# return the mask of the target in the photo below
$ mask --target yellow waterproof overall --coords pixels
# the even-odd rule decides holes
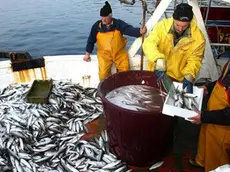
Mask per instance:
[[[111,75],[111,68],[113,63],[115,63],[116,68],[118,72],[125,71],[129,70],[129,63],[128,54],[126,50],[126,44],[127,40],[123,37],[120,31],[116,30],[114,31],[107,32],[103,33],[104,32],[98,32],[97,37],[97,46],[98,50],[97,55],[98,59],[99,71],[99,77],[100,81],[104,79],[108,76]]]
[[[200,165],[204,167],[205,167],[205,172],[207,172],[211,170],[213,170],[219,166],[230,163],[230,154],[229,156],[226,150],[226,149],[230,149],[230,126],[226,126],[210,124],[202,124],[201,127],[198,145],[198,152],[196,158],[196,162]],[[208,103],[208,107],[207,107],[209,111],[216,110],[224,109],[226,107],[230,106],[230,103],[228,91],[225,88],[221,83],[219,78],[213,90],[209,100]],[[229,69],[225,69],[225,73]]]

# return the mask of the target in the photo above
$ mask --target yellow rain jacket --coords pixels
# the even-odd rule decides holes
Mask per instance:
[[[230,164],[230,155],[226,152],[228,151],[225,150],[230,149],[230,126],[226,126],[211,124],[202,124],[201,127],[198,145],[198,152],[196,158],[196,162],[200,165],[204,167],[205,167],[205,172],[216,169],[218,167],[225,164]],[[207,110],[210,111],[220,110],[230,106],[230,98],[229,96],[230,94],[223,84],[221,82],[226,75],[228,68],[225,68],[222,75],[216,83],[216,84],[212,92],[208,102]],[[230,62],[230,60],[227,65],[226,64],[227,67]]]
[[[169,32],[173,24],[173,18],[168,18],[170,19],[165,19],[158,23],[156,25],[153,29],[150,34],[145,40],[143,44],[143,49],[146,56],[148,60],[147,70],[154,71],[154,66],[157,59],[162,58],[166,60],[166,65],[167,75],[179,81],[183,81],[185,74],[189,74],[195,79],[197,74],[200,70],[204,53],[205,45],[205,41],[204,37],[202,33],[195,23],[195,19],[193,19],[190,26],[191,34],[190,36],[186,36],[180,39],[174,48],[174,41],[173,34]]]
[[[97,44],[98,50],[97,54],[99,66],[99,77],[100,81],[104,79],[108,76],[111,75],[111,67],[113,63],[114,62],[118,72],[125,71],[129,70],[129,61],[128,54],[126,50],[126,38],[123,37],[120,31],[116,30],[108,32],[102,33],[104,32],[98,32],[97,37]]]

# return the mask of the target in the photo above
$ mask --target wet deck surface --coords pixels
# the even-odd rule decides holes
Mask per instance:
[[[197,151],[198,142],[200,127],[200,125],[195,125],[190,122],[178,117],[179,118],[175,118],[176,125],[174,131],[175,135],[174,142],[174,146],[172,151],[170,155],[164,158],[162,161],[164,161],[163,165],[156,169],[150,171],[155,172],[204,172],[204,169],[200,168],[193,167],[193,166],[189,164],[189,159],[193,158],[196,155]],[[105,125],[106,119],[102,116],[99,116],[101,117],[86,125],[89,130],[88,134],[84,136],[84,140],[99,135],[104,128],[105,130]],[[144,168],[129,166],[133,171],[138,172],[150,172],[149,167],[144,167]],[[207,102],[207,97],[204,97],[202,107],[202,109],[205,109]]]
[[[190,165],[188,161],[189,161],[189,159],[196,155],[197,148],[197,144],[199,133],[200,126],[191,124],[190,122],[180,118],[177,118],[177,122],[175,128],[175,133],[174,148],[171,154],[163,159],[164,163],[162,166],[152,171],[159,172],[201,172],[204,170],[202,169],[196,168]],[[102,115],[101,117],[94,121],[86,125],[89,131],[89,133],[85,135],[82,139],[89,139],[93,137],[98,136],[105,127],[105,119]],[[145,167],[143,168],[130,166],[131,170],[132,169],[136,172],[148,172],[149,167]]]

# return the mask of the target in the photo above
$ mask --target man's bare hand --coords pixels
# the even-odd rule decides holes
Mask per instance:
[[[89,53],[86,53],[84,57],[83,56],[83,60],[87,62],[91,61],[91,58]]]
[[[147,29],[145,25],[144,27],[140,28],[140,34],[145,34],[147,31]]]
[[[201,111],[196,110],[198,111],[195,112],[199,115],[192,117],[188,118],[188,119],[193,121],[191,122],[194,124],[201,124]]]

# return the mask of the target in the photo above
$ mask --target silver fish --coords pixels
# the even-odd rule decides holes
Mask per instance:
[[[198,104],[195,99],[196,97],[197,99],[197,96],[193,94],[184,92],[183,90],[179,90],[178,87],[176,90],[176,94],[172,95],[174,96],[174,106],[187,109],[190,110],[197,110],[198,108]]]
[[[89,140],[81,140],[82,136],[89,131],[85,125],[103,115],[103,109],[100,98],[95,88],[84,88],[78,84],[74,84],[70,81],[57,81],[53,80],[53,85],[48,104],[40,104],[26,103],[25,97],[31,87],[27,84],[13,85],[0,90],[0,120],[0,152],[5,151],[6,156],[0,155],[0,171],[3,169],[1,163],[5,169],[11,169],[12,171],[33,172],[45,172],[86,171],[115,171],[126,170],[128,167],[114,155],[109,152],[108,145],[108,136],[106,130],[102,131],[101,135],[97,138]],[[13,164],[9,168],[7,164]]]

